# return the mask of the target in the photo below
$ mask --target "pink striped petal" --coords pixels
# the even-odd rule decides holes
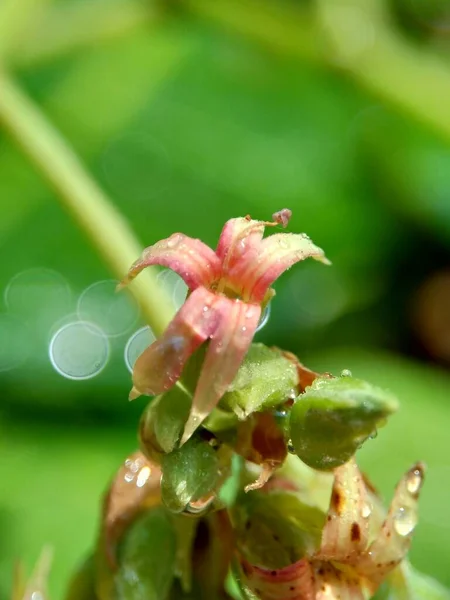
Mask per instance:
[[[257,595],[258,600],[316,600],[314,589],[314,578],[313,569],[310,563],[307,559],[303,559],[284,568],[272,570],[252,565],[244,559],[241,559],[241,566],[243,583],[250,591]]]
[[[422,463],[416,463],[406,474],[398,484],[386,518],[379,534],[369,547],[367,551],[362,558],[358,567],[359,572],[371,580],[376,588],[384,579],[401,561],[406,555],[410,547],[412,535],[418,520],[418,500],[421,488],[423,484],[425,467]]]
[[[213,309],[220,315],[220,320],[217,328],[211,338],[199,380],[195,392],[191,412],[185,427],[182,444],[188,440],[196,429],[217,404],[233,380],[249,348],[258,324],[261,313],[260,305],[246,304],[239,300],[234,300],[221,296],[216,296],[216,302]]]
[[[172,387],[180,377],[185,364],[194,351],[214,333],[218,325],[220,314],[214,307],[218,297],[204,287],[198,287],[188,298],[169,325],[162,337],[157,340],[142,353],[136,362],[133,372],[133,389],[130,394],[130,400],[142,394],[149,395],[155,395],[166,391]]]
[[[314,245],[312,241],[304,234],[297,234],[281,233],[270,236],[262,241],[259,245],[256,255],[251,257],[246,255],[234,266],[229,275],[230,283],[234,285],[241,281],[242,291],[242,296],[244,300],[258,303],[262,302],[270,286],[281,274],[295,263],[310,257],[329,265],[322,249]]]
[[[245,261],[253,260],[257,255],[259,245],[262,239],[266,223],[248,218],[235,218],[228,221],[223,228],[221,233],[216,251],[217,256],[222,264],[222,274],[226,277],[227,274],[243,256]]]
[[[322,535],[321,547],[316,557],[325,560],[332,560],[344,563],[354,563],[367,546],[369,533],[369,524],[370,508],[368,504],[368,497],[364,481],[354,459],[352,459],[345,464],[335,469],[334,474],[334,481],[327,520]]]
[[[160,241],[144,250],[141,256],[131,267],[127,276],[119,285],[119,290],[133,280],[145,267],[156,265],[167,267],[179,274],[191,290],[201,286],[209,287],[219,276],[221,267],[219,259],[212,249],[199,240],[191,238],[180,233],[176,233],[168,238]]]

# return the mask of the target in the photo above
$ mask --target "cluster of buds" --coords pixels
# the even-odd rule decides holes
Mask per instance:
[[[271,223],[244,217],[226,222],[215,252],[200,241],[178,233],[146,249],[121,285],[129,283],[145,266],[158,265],[171,268],[182,277],[190,289],[186,300],[160,339],[147,348],[136,362],[130,399],[154,395],[144,411],[139,428],[140,450],[128,457],[119,470],[105,498],[97,550],[72,582],[67,600],[231,600],[366,600],[386,586],[388,599],[415,599],[411,568],[405,559],[417,521],[417,503],[424,476],[424,466],[417,462],[400,481],[387,512],[373,486],[359,471],[354,455],[398,407],[392,394],[343,372],[340,376],[311,372],[291,353],[252,342],[263,310],[274,295],[273,282],[294,263],[310,257],[327,264],[324,253],[304,234],[277,233],[263,239],[265,227],[287,226],[291,212],[286,209],[275,214]],[[429,597],[422,582],[423,598],[447,598],[435,591]]]

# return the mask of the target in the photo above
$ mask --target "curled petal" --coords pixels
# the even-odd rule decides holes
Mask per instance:
[[[327,520],[322,535],[322,540],[320,549],[317,555],[320,559],[338,561],[344,563],[353,563],[368,544],[370,510],[365,484],[354,459],[351,460],[334,470],[334,481]]]
[[[141,256],[131,267],[126,278],[119,284],[118,289],[122,288],[130,282],[146,267],[156,265],[167,267],[179,274],[191,290],[201,286],[209,286],[220,275],[220,261],[212,249],[199,240],[184,235],[180,233],[176,233],[168,238],[160,241],[144,250]]]
[[[217,299],[215,295],[204,287],[198,287],[188,298],[169,325],[162,337],[157,340],[142,353],[136,362],[133,372],[133,389],[130,395],[130,400],[142,394],[155,395],[164,392],[171,388],[179,378],[187,360],[200,345],[214,333],[218,324],[219,313],[213,307]]]
[[[222,272],[225,276],[245,254],[245,261],[250,260],[257,256],[259,245],[262,239],[266,223],[248,218],[236,218],[228,220],[222,230],[216,252],[218,258],[222,264]]]
[[[242,582],[245,588],[256,594],[259,600],[316,600],[314,589],[313,569],[310,563],[307,559],[303,559],[286,567],[280,569],[272,570],[252,565],[244,559],[241,559]]]
[[[413,532],[418,521],[418,500],[421,488],[423,484],[425,467],[422,463],[416,463],[405,475],[399,483],[397,487],[386,518],[379,534],[369,547],[358,567],[359,572],[367,577],[378,587],[388,573],[394,569],[406,555],[409,549]]]
[[[257,255],[238,261],[229,274],[230,282],[234,285],[238,282],[242,282],[242,297],[252,302],[262,302],[270,286],[281,274],[295,263],[310,257],[329,265],[322,249],[314,245],[312,241],[304,234],[279,233],[268,237],[259,244]]]
[[[196,429],[217,404],[233,380],[249,348],[258,324],[261,313],[260,305],[247,304],[237,300],[232,300],[223,296],[216,296],[216,301],[213,308],[219,317],[219,323],[211,338],[199,380],[195,392],[191,412],[187,422],[181,444],[185,443]]]

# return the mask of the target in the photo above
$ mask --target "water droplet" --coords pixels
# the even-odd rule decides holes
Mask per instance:
[[[210,308],[208,308],[210,307],[205,305],[203,308],[203,312],[205,312],[205,313],[209,311]]]
[[[400,507],[394,516],[394,527],[397,532],[400,536],[404,537],[408,535],[413,531],[417,524],[417,514],[411,509],[407,507]]]
[[[134,479],[134,474],[130,472],[129,472],[124,475],[125,482],[126,481],[128,483],[132,482]]]
[[[167,242],[167,246],[172,249],[176,248],[179,245],[183,238],[182,237],[180,234],[173,234],[168,240]]]
[[[287,445],[287,449],[289,453],[294,454],[295,454],[295,449],[292,440],[288,440]]]
[[[376,429],[369,435],[369,439],[375,439],[378,435],[378,430]]]
[[[99,326],[107,336],[113,337],[123,335],[135,325],[139,316],[139,306],[127,290],[123,290],[119,293],[116,292],[117,281],[113,280],[103,280],[95,283],[86,288],[80,296],[77,305],[77,314],[79,319],[83,321],[93,322]]]
[[[362,507],[361,512],[362,517],[366,519],[369,518],[372,512],[372,508],[370,504],[367,502],[365,502]]]
[[[247,331],[247,327],[243,326],[241,329],[242,332],[246,332]]]
[[[271,303],[267,304],[261,316],[255,333],[259,331],[266,325],[269,320],[271,312]]]
[[[108,339],[102,330],[91,322],[75,321],[60,328],[53,336],[49,345],[49,356],[51,364],[59,374],[69,379],[78,380],[90,379],[99,374],[107,364],[109,358],[110,348]]]
[[[148,466],[144,466],[139,472],[136,482],[137,487],[142,487],[145,485],[149,478],[151,474],[151,468]]]
[[[343,377],[352,377],[352,373],[351,370],[347,369],[345,369],[341,371],[340,376]]]
[[[408,476],[407,474],[406,485],[407,489],[410,494],[415,495],[419,492],[422,486],[423,482],[423,472],[420,468],[416,468],[409,472]]]
[[[124,352],[124,360],[130,374],[133,370],[134,365],[137,359],[147,347],[151,345],[156,339],[150,327],[146,326],[136,331],[128,340]]]

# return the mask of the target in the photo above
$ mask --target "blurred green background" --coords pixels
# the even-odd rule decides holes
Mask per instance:
[[[263,219],[285,206],[293,210],[290,231],[306,231],[334,263],[331,269],[309,261],[296,267],[281,278],[268,323],[257,339],[295,351],[308,366],[337,373],[344,368],[398,394],[403,410],[361,452],[361,463],[388,501],[397,479],[415,461],[422,458],[430,467],[411,556],[415,566],[450,586],[450,441],[450,91],[450,10],[448,0],[196,0],[156,3],[151,0],[0,0],[0,60],[14,82],[59,132],[128,221],[143,246],[179,230],[214,245],[226,218],[248,214]],[[0,303],[0,599],[9,597],[13,564],[20,557],[29,569],[46,543],[56,550],[50,586],[53,599],[61,597],[67,578],[94,541],[101,494],[119,463],[136,445],[136,426],[145,401],[126,402],[131,379],[123,358],[126,346],[131,361],[134,347],[126,344],[144,323],[133,301],[113,296],[113,277],[94,247],[42,175],[7,133],[9,116],[2,110],[3,76],[0,69]],[[93,321],[102,331],[76,327],[79,320]]]

